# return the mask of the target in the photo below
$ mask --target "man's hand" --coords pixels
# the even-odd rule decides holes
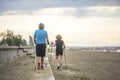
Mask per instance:
[[[34,43],[36,44],[36,39],[34,39]]]

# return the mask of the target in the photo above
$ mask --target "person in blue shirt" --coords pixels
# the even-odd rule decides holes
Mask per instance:
[[[49,43],[48,34],[46,30],[44,30],[44,25],[45,24],[41,23],[38,25],[39,29],[34,32],[34,41],[36,45],[36,50],[37,62],[36,60],[37,63],[36,68],[39,69],[43,69],[44,58],[46,53],[46,41],[48,45]]]

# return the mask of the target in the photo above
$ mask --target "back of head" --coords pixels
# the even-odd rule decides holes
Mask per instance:
[[[62,37],[59,33],[56,37],[56,39],[62,39]]]
[[[44,29],[44,25],[45,24],[41,23],[37,26],[39,26],[39,29]]]

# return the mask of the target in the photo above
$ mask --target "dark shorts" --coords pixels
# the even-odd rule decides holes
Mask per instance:
[[[63,50],[61,49],[56,49],[56,56],[62,55],[61,56],[63,55]]]
[[[37,44],[36,47],[36,55],[39,57],[45,57],[46,49],[46,44]]]

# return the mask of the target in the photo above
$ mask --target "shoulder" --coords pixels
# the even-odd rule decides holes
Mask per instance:
[[[65,43],[63,42],[65,41],[61,40],[62,43]]]
[[[57,42],[57,40],[54,41]]]
[[[35,30],[34,34],[35,32],[35,35],[38,31],[39,30]]]
[[[35,30],[35,32],[38,32],[40,30]]]
[[[65,42],[62,40],[61,38],[61,42]]]
[[[40,30],[42,31],[40,32],[47,33],[47,31],[45,30]]]
[[[43,31],[47,33],[46,29],[45,31],[44,29]]]

